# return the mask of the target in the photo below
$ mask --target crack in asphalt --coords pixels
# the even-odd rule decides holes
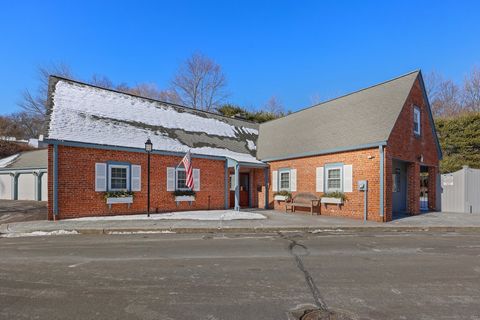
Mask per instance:
[[[289,241],[288,252],[293,256],[295,261],[298,268],[304,275],[305,280],[308,287],[313,297],[315,305],[320,309],[324,311],[328,311],[328,308],[318,288],[309,272],[306,268],[302,260],[301,255],[296,253],[295,250],[296,247],[302,248],[307,253],[303,255],[308,255],[308,248],[304,245],[289,237],[279,232],[279,236],[283,239]]]

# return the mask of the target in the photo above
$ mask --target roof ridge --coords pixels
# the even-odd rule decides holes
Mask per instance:
[[[412,71],[411,71],[402,75],[389,79],[385,81],[356,90],[339,96],[334,98],[329,99],[313,105],[301,109],[291,113],[283,117],[282,117],[265,122],[266,123],[271,123],[275,121],[280,120],[292,115],[308,110],[339,99],[358,93],[378,86],[391,82],[410,75],[414,73],[420,73],[422,69],[417,69]],[[263,122],[261,125],[264,124]]]
[[[215,112],[196,109],[183,105],[175,103],[168,102],[160,100],[135,94],[114,89],[110,88],[106,88],[101,86],[88,83],[87,82],[69,78],[52,74],[48,76],[54,78],[61,80],[64,80],[83,85],[120,94],[124,94],[135,98],[139,98],[148,100],[184,109],[188,111],[194,111],[209,114],[228,119],[238,121],[259,125],[259,123],[252,121],[244,119],[239,119],[226,116]]]

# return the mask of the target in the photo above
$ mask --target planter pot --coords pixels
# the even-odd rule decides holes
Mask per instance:
[[[324,204],[336,204],[338,205],[343,204],[343,200],[341,198],[323,197],[321,199],[321,203]]]
[[[111,198],[107,198],[106,201],[110,208],[112,204],[128,204],[128,208],[133,202],[133,197],[113,197]]]
[[[274,200],[279,201],[285,201],[287,200],[287,196],[279,195],[275,195],[274,198]]]

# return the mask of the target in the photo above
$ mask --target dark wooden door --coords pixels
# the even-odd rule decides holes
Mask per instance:
[[[249,173],[240,173],[239,179],[240,195],[240,199],[239,203],[241,207],[249,207]]]

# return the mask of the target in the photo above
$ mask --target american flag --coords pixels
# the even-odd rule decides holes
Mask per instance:
[[[186,186],[191,189],[195,188],[194,187],[193,173],[193,169],[191,163],[191,155],[190,150],[189,150],[182,160],[181,163],[183,163],[185,169],[186,175]]]

